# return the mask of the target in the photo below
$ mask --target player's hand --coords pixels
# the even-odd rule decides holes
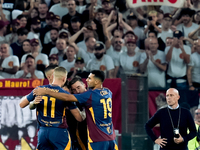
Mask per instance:
[[[184,140],[180,134],[179,133],[179,138],[174,138],[174,142],[177,144],[179,144],[183,142]]]
[[[42,96],[36,96],[34,100],[34,104],[36,104],[36,105],[40,103],[42,100]]]
[[[38,87],[39,88],[34,89],[33,91],[34,95],[46,95],[46,89]]]
[[[160,145],[161,148],[166,145],[167,141],[166,140],[168,139],[164,138],[159,138],[155,140],[155,143],[159,145]]]

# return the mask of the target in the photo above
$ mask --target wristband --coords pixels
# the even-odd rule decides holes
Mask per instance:
[[[5,70],[5,68],[2,68],[3,73]]]

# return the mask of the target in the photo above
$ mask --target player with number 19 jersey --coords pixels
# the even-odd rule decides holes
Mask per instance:
[[[115,134],[112,121],[112,93],[109,89],[105,88],[103,88],[101,89],[89,90],[83,93],[79,94],[74,94],[74,95],[80,103],[84,103],[85,105],[86,115],[88,130],[88,139],[90,143],[94,142],[109,141],[115,140]]]
[[[70,109],[74,109],[78,107],[73,103],[69,102],[64,102],[56,99],[56,98],[45,95],[47,96],[42,96],[42,100],[37,106],[37,118],[39,125],[39,126],[46,127],[66,128],[68,127],[67,125],[65,113],[66,106]],[[50,89],[55,92],[59,92],[68,94],[70,93],[64,90],[60,87],[55,85],[45,85],[40,87],[45,88],[46,88]],[[27,98],[29,102],[34,100],[35,96],[33,94],[33,90],[27,97]]]

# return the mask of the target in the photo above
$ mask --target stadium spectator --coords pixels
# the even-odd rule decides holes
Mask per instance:
[[[11,78],[13,74],[14,75],[19,69],[19,60],[17,56],[11,55],[10,54],[9,49],[9,45],[5,43],[3,43],[2,45],[1,43],[0,50],[1,54],[0,63],[0,76],[4,77],[5,78]]]
[[[86,65],[87,65],[88,61],[92,58],[94,58],[94,52],[93,54],[94,50],[94,47],[96,43],[96,39],[93,37],[87,37],[85,40],[85,44],[87,48],[87,49],[86,51],[81,48],[78,49],[77,56],[83,58]]]
[[[15,19],[18,19],[20,23],[20,27],[26,27],[27,23],[27,19],[25,15],[22,14],[16,17],[18,18]]]
[[[24,52],[24,54],[29,53],[30,53],[32,48],[30,44],[30,40],[28,39],[27,39],[23,41],[22,44],[22,48]]]
[[[114,71],[114,78],[119,77],[118,70],[119,72],[120,62],[120,55],[123,51],[122,49],[124,42],[123,44],[123,39],[121,38],[114,38],[114,42],[106,52],[106,54],[110,56],[112,59],[114,63],[115,68]]]
[[[13,19],[15,20],[12,20],[11,24],[12,32],[6,35],[5,38],[5,42],[10,43],[10,44],[13,43],[17,42],[18,38],[17,31],[20,27],[20,24],[18,19]]]
[[[120,60],[120,65],[122,69],[120,70],[120,74],[125,73],[123,74],[131,75],[129,74],[139,73],[139,63],[141,52],[137,48],[136,44],[136,40],[132,39],[128,39],[128,40],[125,45],[126,45],[127,49],[127,52],[121,53],[120,55],[119,62]]]
[[[41,28],[44,28],[46,25],[46,19],[48,12],[48,7],[46,3],[45,2],[41,2],[39,5],[38,9],[39,13],[39,16],[38,16],[41,22]]]
[[[4,36],[6,33],[7,25],[10,23],[7,21],[0,20],[0,44],[4,43],[5,41],[5,36]]]
[[[67,71],[68,72],[72,71],[74,68],[76,53],[75,47],[72,45],[70,45],[67,47],[66,54],[67,59],[61,62],[60,62],[59,66],[64,67]]]
[[[149,41],[149,50],[146,50],[146,53],[142,53],[140,58],[139,65],[140,63],[139,69],[141,73],[147,73],[148,81],[148,86],[149,88],[156,87],[165,88],[166,84],[165,83],[165,73],[167,66],[165,59],[165,55],[163,51],[158,50],[158,40],[155,38],[151,38]]]
[[[36,64],[35,59],[32,55],[26,55],[25,62],[23,66],[23,69],[19,71],[15,74],[14,78],[18,78],[33,79],[44,79],[44,75],[42,71],[38,71],[36,68]]]
[[[24,66],[27,55],[31,55],[33,56],[35,60],[33,61],[37,64],[35,65],[42,65],[47,66],[49,65],[48,56],[45,54],[39,52],[40,47],[39,44],[39,40],[37,39],[32,39],[30,42],[30,44],[32,48],[31,53],[24,54],[22,57],[21,62],[21,68],[25,67]]]
[[[196,47],[197,51],[192,54],[191,53],[190,62],[188,65],[187,70],[187,77],[190,91],[191,90],[195,90],[195,88],[200,88],[200,79],[199,75],[200,67],[200,60],[199,62],[200,58],[200,39],[199,40],[198,38]]]
[[[109,0],[102,0],[102,7],[105,11],[108,16],[113,9],[113,5],[111,1]]]
[[[61,29],[59,32],[59,38],[61,39],[63,39],[67,42],[65,43],[69,43],[70,34],[69,31],[65,30],[66,29]]]
[[[180,17],[181,17],[179,22],[181,23],[177,25],[176,30],[178,30],[182,32],[183,34],[183,36],[187,38],[189,33],[193,31],[198,28],[198,25],[197,24],[192,22],[192,17],[194,16],[195,12],[196,11],[189,9],[191,8],[182,8],[182,9],[180,13]],[[191,47],[191,43],[189,43],[188,41],[185,43]]]
[[[167,36],[166,40],[165,44],[166,42],[166,47],[169,46],[171,46],[173,42],[173,37],[168,37]]]
[[[59,61],[59,65],[60,63],[60,62],[64,60],[65,58],[66,60],[65,56],[67,45],[66,41],[63,39],[59,39],[61,38],[57,39],[56,43],[56,47],[52,48],[49,55],[56,54],[58,55]]]
[[[53,54],[49,56],[49,65],[58,65],[59,64],[58,59],[58,55],[57,54]]]
[[[106,78],[113,78],[114,76],[113,77],[114,69],[114,64],[112,59],[109,55],[105,54],[105,45],[102,43],[100,42],[95,44],[94,53],[95,57],[91,58],[88,62],[86,66],[86,68],[89,72],[90,71],[98,69],[104,72],[106,76]]]
[[[67,27],[71,30],[72,29],[71,22],[70,22],[73,16],[74,18],[75,16],[81,19],[82,17],[82,15],[76,11],[76,4],[75,0],[68,0],[67,5],[68,11],[69,11],[66,15],[62,17],[62,22],[64,29],[66,25],[67,26],[69,26]]]
[[[167,86],[169,87],[171,84],[171,87],[186,88],[187,88],[186,71],[187,65],[189,64],[190,60],[191,49],[190,47],[183,44],[183,34],[182,32],[177,30],[178,31],[173,32],[173,42],[171,46],[166,47],[165,51],[166,59],[167,63],[168,61],[167,78]]]
[[[165,42],[167,37],[173,37],[173,32],[170,28],[172,23],[172,15],[170,14],[164,14],[164,18],[162,24],[162,29],[161,33],[159,33],[157,37],[158,37],[159,47],[158,49],[164,51],[166,46],[166,43]]]
[[[51,49],[56,46],[56,42],[58,38],[59,34],[59,30],[57,28],[53,28],[50,30],[50,34],[51,42],[47,43],[49,44],[44,44],[42,52],[43,53],[49,56]]]
[[[54,17],[52,19],[52,26],[53,28],[57,28],[59,30],[62,28],[61,23],[60,17],[58,15],[54,15]],[[47,43],[51,42],[50,31],[48,31],[45,35],[44,40],[44,44],[49,44]]]
[[[84,60],[83,58],[79,57],[77,57],[75,61],[74,68],[73,70],[69,72],[67,78],[71,78],[72,79],[76,76],[78,76],[82,78],[86,78],[85,79],[88,77],[89,73],[90,72],[86,71]]]
[[[12,51],[12,54],[17,56],[18,57],[20,62],[21,62],[21,60],[22,56],[26,53],[24,53],[22,44],[25,39],[27,39],[28,31],[26,28],[21,28],[17,30],[17,32],[18,38],[16,42],[11,44],[10,46]]]
[[[200,39],[200,24],[199,27],[196,29],[191,31],[188,35],[188,37],[194,40],[198,39],[199,37]]]

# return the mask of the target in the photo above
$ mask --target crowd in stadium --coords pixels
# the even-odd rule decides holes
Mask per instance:
[[[0,11],[0,78],[25,78],[40,79],[45,78],[44,73],[44,69],[49,65],[56,65],[64,67],[69,73],[68,78],[72,78],[76,75],[86,78],[90,71],[96,69],[103,70],[107,78],[116,78],[125,73],[126,75],[137,74],[135,75],[143,74],[147,75],[149,87],[163,88],[168,87],[188,88],[191,90],[200,87],[200,75],[199,77],[200,65],[200,4],[200,0],[187,0],[182,8],[178,8],[167,6],[146,6],[135,8],[129,8],[124,1],[106,0],[31,0],[18,2],[12,11],[3,9],[3,0],[1,0]]]

